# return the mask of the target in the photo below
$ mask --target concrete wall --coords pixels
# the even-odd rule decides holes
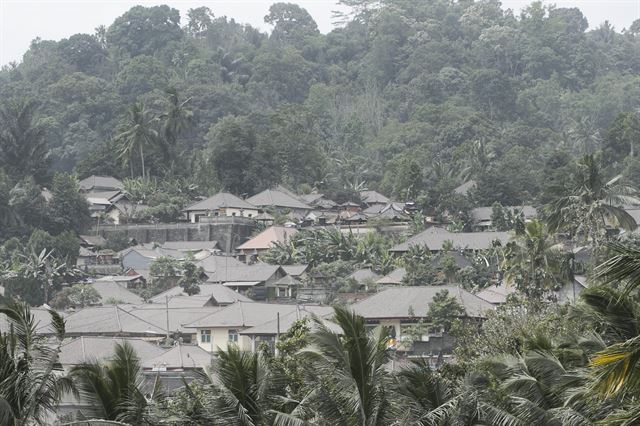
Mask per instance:
[[[219,211],[219,216],[227,216],[246,217],[250,218],[258,215],[258,209],[244,209],[226,208]],[[215,213],[207,210],[201,210],[197,211],[192,211],[188,212],[188,220],[192,223],[196,223],[202,221],[207,221],[211,219],[216,217]]]
[[[203,349],[210,352],[215,352],[219,348],[224,351],[226,351],[229,343],[229,328],[210,328],[211,334],[211,342],[202,342],[201,339],[200,329],[197,329],[197,344]],[[237,343],[240,349],[248,351],[251,350],[251,340],[248,336],[240,335],[239,334]],[[242,329],[233,328],[239,331]]]
[[[100,235],[108,239],[111,234],[124,233],[128,239],[133,239],[139,243],[145,243],[156,242],[161,243],[169,241],[218,241],[222,249],[227,253],[250,238],[252,232],[255,227],[255,221],[247,218],[229,217],[214,218],[210,223],[198,223],[194,224],[188,223],[158,224],[102,225],[95,231]]]

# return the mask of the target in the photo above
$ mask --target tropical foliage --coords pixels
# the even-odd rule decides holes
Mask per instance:
[[[45,424],[49,416],[54,413],[61,398],[64,394],[73,390],[72,381],[60,375],[58,364],[58,351],[65,335],[64,321],[61,316],[54,311],[50,311],[54,341],[53,345],[44,338],[36,334],[37,323],[31,313],[29,306],[23,303],[14,302],[0,309],[0,315],[3,315],[10,328],[0,335],[0,424],[11,426],[38,424]]]

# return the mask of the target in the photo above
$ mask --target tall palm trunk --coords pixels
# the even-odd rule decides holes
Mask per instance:
[[[143,180],[145,177],[145,167],[143,147],[141,143],[139,146],[140,155],[141,159],[142,175]]]

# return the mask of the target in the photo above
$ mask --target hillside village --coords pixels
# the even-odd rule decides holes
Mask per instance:
[[[298,194],[280,185],[244,199],[224,191],[196,201],[184,208],[181,220],[173,223],[147,223],[130,220],[132,214],[146,207],[132,202],[119,179],[107,176],[91,176],[79,182],[80,194],[86,198],[93,221],[91,232],[78,237],[77,273],[73,281],[65,282],[58,294],[78,287],[95,297],[56,299],[34,309],[37,336],[55,337],[48,311],[53,305],[65,319],[65,339],[60,348],[59,362],[64,372],[89,360],[109,360],[118,344],[128,343],[135,349],[147,382],[159,378],[167,393],[182,387],[182,379],[192,380],[232,343],[241,350],[255,353],[266,350],[276,354],[279,339],[300,321],[316,318],[338,333],[340,328],[332,322],[334,304],[345,305],[364,318],[368,328],[382,326],[397,360],[420,357],[436,368],[454,357],[456,339],[450,328],[456,320],[477,327],[498,307],[521,295],[516,285],[502,274],[503,263],[496,259],[518,236],[517,229],[538,221],[537,209],[531,206],[494,206],[472,208],[468,231],[453,230],[451,221],[436,221],[421,214],[412,203],[396,202],[375,191],[361,191],[360,202],[337,203],[320,193]],[[342,240],[322,247],[333,261],[343,262],[337,252],[341,243],[356,245],[374,234],[383,239],[385,264],[348,258],[338,273],[328,270],[312,256],[280,256],[279,252],[320,232]],[[588,282],[586,276],[576,273],[570,280],[559,280],[541,296],[556,303],[575,303]],[[575,271],[586,271],[591,252],[567,239],[562,250],[575,261]],[[83,403],[69,397],[60,404],[59,417],[83,411]],[[193,226],[213,226],[213,231],[206,235],[174,232]],[[118,251],[107,248],[109,239],[117,238],[127,246]],[[434,312],[443,298],[455,307],[445,312]],[[500,230],[496,222],[510,220],[511,231]],[[635,218],[640,210],[630,206],[624,211]],[[184,279],[188,271],[195,272],[187,286]],[[482,281],[473,280],[480,268],[484,274]],[[5,333],[10,325],[5,321],[0,328]],[[153,232],[139,233],[141,227]],[[466,273],[473,277],[460,280]],[[429,270],[419,270],[426,263]]]
[[[583,8],[536,1],[513,9],[497,0],[337,0],[330,30],[316,21],[318,8],[331,13],[327,4],[231,2],[266,25],[257,27],[223,15],[218,1],[192,9],[183,2],[167,5],[55,3],[55,14],[21,1],[0,10],[3,20],[15,26],[0,43],[13,49],[23,31],[33,40],[19,60],[0,64],[0,426],[206,425],[225,426],[632,426],[640,423],[640,20],[628,1]],[[56,26],[67,38],[49,40],[44,29]],[[101,23],[92,33],[72,34],[88,22]],[[23,11],[29,22],[7,16]]]

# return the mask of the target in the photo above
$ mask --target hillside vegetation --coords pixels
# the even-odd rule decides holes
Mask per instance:
[[[186,17],[168,6],[134,7],[106,27],[97,28],[95,34],[77,34],[58,42],[35,39],[20,63],[4,67],[0,74],[2,137],[0,161],[10,187],[26,177],[48,186],[54,170],[76,171],[81,178],[94,173],[121,177],[149,175],[167,179],[185,178],[204,195],[223,188],[239,194],[250,194],[280,182],[305,192],[314,187],[326,193],[357,190],[366,187],[379,190],[400,201],[418,200],[430,215],[465,202],[450,195],[453,188],[471,178],[478,182],[472,201],[480,205],[547,202],[550,185],[566,180],[575,157],[596,152],[609,174],[624,172],[631,183],[640,184],[640,164],[635,157],[640,136],[640,21],[619,32],[608,23],[587,22],[580,10],[532,3],[518,16],[501,9],[499,1],[342,0],[353,12],[342,16],[343,25],[323,35],[308,12],[295,4],[275,3],[264,20],[273,27],[270,35],[204,7],[190,10]],[[123,135],[134,127],[144,134],[141,143],[133,143]]]

